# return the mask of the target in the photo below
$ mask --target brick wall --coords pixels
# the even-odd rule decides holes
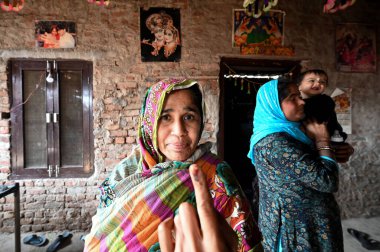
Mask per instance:
[[[100,7],[83,0],[41,1],[26,1],[24,9],[20,13],[0,11],[0,93],[0,112],[9,112],[10,106],[6,64],[10,58],[56,58],[89,60],[94,62],[93,101],[95,159],[95,173],[88,179],[57,179],[21,180],[21,215],[22,231],[77,230],[88,230],[97,205],[97,187],[117,163],[128,154],[134,144],[139,110],[145,90],[158,80],[170,76],[185,76],[198,79],[206,91],[207,118],[203,141],[207,139],[217,143],[219,103],[218,91],[219,55],[239,55],[239,49],[231,47],[232,9],[241,9],[243,0],[191,0],[139,1],[112,0],[109,7]],[[321,67],[327,70],[332,87],[352,87],[353,133],[349,138],[356,150],[354,157],[341,167],[341,186],[338,196],[344,217],[380,216],[380,200],[378,192],[380,188],[380,164],[379,151],[380,135],[379,74],[340,73],[335,70],[334,49],[334,38],[335,24],[349,22],[379,24],[380,4],[375,1],[359,1],[344,12],[328,15],[322,13],[322,1],[280,1],[278,8],[286,11],[285,32],[285,44],[295,46],[297,58],[307,59],[305,66]],[[180,63],[159,63],[141,62],[140,51],[139,7],[173,7],[181,9],[182,56]],[[38,49],[34,47],[34,20],[65,20],[77,22],[78,43],[76,49]],[[11,173],[10,158],[10,124],[8,119],[0,119],[0,184],[13,183],[7,179]],[[0,198],[0,232],[13,232],[13,197]]]

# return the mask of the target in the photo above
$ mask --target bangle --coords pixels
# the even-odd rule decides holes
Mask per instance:
[[[322,146],[317,148],[318,151],[325,150],[329,150],[333,152],[335,152],[335,151],[332,147],[328,146]]]
[[[324,143],[320,142],[315,144],[316,148],[321,147],[330,146],[330,143],[328,142],[322,142]]]

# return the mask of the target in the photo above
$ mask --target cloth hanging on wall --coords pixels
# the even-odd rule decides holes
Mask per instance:
[[[5,1],[1,1],[0,4],[1,9],[5,11],[13,11],[17,12],[21,10],[24,6],[24,0],[3,0]]]
[[[259,0],[244,0],[243,5],[248,15],[255,17],[253,18],[258,18],[261,16],[262,12],[261,10],[265,11],[263,12],[268,12],[271,8],[277,5],[278,1],[279,0],[263,0],[262,4],[259,3]]]
[[[101,6],[105,5],[103,6],[108,6],[110,2],[110,0],[86,0],[90,3],[95,3],[97,5]]]
[[[323,11],[325,13],[334,13],[340,10],[343,10],[352,5],[357,1],[355,0],[326,0],[326,3],[324,4]]]

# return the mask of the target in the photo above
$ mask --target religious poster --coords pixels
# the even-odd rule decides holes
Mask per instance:
[[[267,12],[256,18],[246,13],[245,9],[233,9],[233,22],[232,43],[233,47],[241,47],[245,45],[262,46],[283,46],[284,38],[284,26],[285,12],[277,10],[272,10]]]
[[[344,72],[376,72],[376,26],[372,25],[358,24],[351,23],[353,24],[338,24],[336,30],[336,56],[337,70]]]
[[[337,115],[338,122],[340,123],[342,127],[344,132],[348,134],[352,134],[352,126],[351,97],[351,93],[352,89],[350,88],[336,88],[332,94],[331,95],[331,96],[335,103],[335,111]]]
[[[74,48],[76,45],[76,29],[75,22],[61,21],[35,21],[35,35],[36,47],[43,48]]]
[[[181,46],[180,23],[180,13],[179,9],[171,8],[150,8],[147,10],[140,8],[140,28],[141,50],[141,58],[143,62],[157,61],[170,62],[175,62],[180,60],[181,56]]]

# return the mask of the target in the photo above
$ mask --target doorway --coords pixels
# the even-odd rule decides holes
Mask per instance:
[[[250,78],[253,76],[278,75],[284,75],[295,76],[301,70],[300,60],[283,60],[255,59],[244,57],[236,57],[234,58],[222,57],[220,64],[219,84],[220,86],[220,105],[218,143],[218,155],[226,161],[232,168],[236,176],[251,204],[253,212],[256,218],[258,214],[258,187],[255,169],[247,155],[249,148],[253,127],[253,113],[255,108],[257,92],[260,86],[271,79]]]

